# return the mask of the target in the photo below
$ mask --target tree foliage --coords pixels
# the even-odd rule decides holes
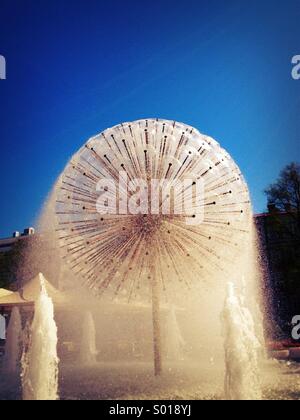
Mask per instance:
[[[289,233],[297,239],[300,239],[300,164],[293,162],[285,167],[281,172],[278,180],[267,188],[265,192],[267,196],[269,208],[274,210],[274,213],[279,212],[284,212],[289,215],[294,224],[294,229],[290,229]]]
[[[279,322],[288,335],[290,332],[290,323],[292,318],[295,314],[299,307],[300,295],[300,164],[293,162],[285,167],[281,172],[276,182],[268,187],[265,192],[268,200],[269,214],[267,219],[268,227],[268,235],[269,261],[271,272],[274,275],[273,280],[273,292],[276,299],[278,316]]]

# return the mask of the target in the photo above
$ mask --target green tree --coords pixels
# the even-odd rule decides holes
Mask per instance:
[[[276,182],[268,187],[265,191],[268,200],[269,216],[266,221],[268,228],[268,248],[271,270],[274,275],[273,291],[278,302],[282,302],[279,317],[283,321],[288,325],[292,318],[298,311],[300,299],[300,164],[293,162],[285,167],[281,172]],[[286,332],[290,332],[288,326]]]
[[[293,162],[285,167],[281,172],[277,181],[269,186],[265,191],[268,201],[268,206],[270,210],[274,215],[275,220],[276,218],[276,213],[284,213],[288,214],[291,223],[284,223],[281,227],[283,231],[294,239],[299,240],[300,238],[300,164]],[[283,220],[282,218],[278,218],[278,220]]]

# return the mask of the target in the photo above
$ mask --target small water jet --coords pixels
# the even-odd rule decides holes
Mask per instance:
[[[96,345],[96,332],[94,320],[92,313],[88,310],[84,315],[82,333],[80,352],[80,363],[83,365],[92,365],[97,363],[97,357],[98,353]]]
[[[180,330],[177,319],[175,307],[172,305],[169,309],[166,316],[165,329],[164,339],[165,349],[166,356],[168,360],[173,361],[178,361],[182,360],[183,356],[183,350],[185,343]]]
[[[244,305],[244,297],[240,298],[236,296],[233,282],[228,284],[228,289],[224,307],[222,314],[223,327],[224,331],[225,365],[226,372],[225,377],[225,397],[229,400],[261,400],[262,396],[260,380],[258,353],[261,346],[255,334],[254,322],[251,313]]]
[[[10,320],[8,326],[6,337],[5,353],[4,362],[4,369],[6,373],[10,375],[14,375],[18,374],[20,366],[21,350],[22,328],[21,318],[19,310],[16,306],[12,310]]]
[[[58,400],[58,365],[59,361],[57,355],[57,329],[54,317],[54,310],[53,303],[46,290],[44,276],[39,274],[41,289],[39,298],[35,303],[35,310],[33,322],[31,328],[31,333],[28,351],[23,355],[22,362],[22,376],[23,400]]]

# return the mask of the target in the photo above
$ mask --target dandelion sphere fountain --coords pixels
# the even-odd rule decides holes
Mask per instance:
[[[113,127],[90,139],[70,160],[60,178],[55,189],[57,234],[63,257],[69,267],[83,282],[86,286],[100,295],[104,293],[124,297],[129,301],[144,298],[151,299],[153,309],[154,357],[156,375],[161,373],[161,351],[160,302],[164,299],[173,302],[182,298],[181,290],[191,290],[204,283],[213,286],[220,278],[229,279],[237,263],[241,259],[250,240],[252,214],[248,188],[239,169],[226,151],[213,139],[200,133],[190,126],[173,121],[146,119]]]

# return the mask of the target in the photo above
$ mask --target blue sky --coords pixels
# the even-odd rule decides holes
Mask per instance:
[[[193,125],[201,131],[216,138],[229,152],[240,166],[249,184],[256,212],[264,211],[266,206],[263,189],[276,178],[282,166],[293,160],[299,160],[300,112],[300,82],[291,78],[291,58],[300,52],[300,0],[275,1],[203,0],[102,1],[56,0],[1,0],[0,17],[0,53],[7,59],[7,81],[0,80],[0,170],[1,180],[0,237],[9,236],[11,232],[33,224],[52,185],[71,155],[91,136],[111,126],[125,121],[153,117],[173,119]]]

